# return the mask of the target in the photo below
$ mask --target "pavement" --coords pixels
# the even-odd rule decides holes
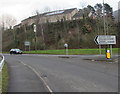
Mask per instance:
[[[39,75],[35,75],[37,74],[27,66],[18,61],[19,60],[7,58],[6,61],[8,62],[9,76],[9,81],[8,92],[48,92],[48,91],[43,82],[38,76]]]

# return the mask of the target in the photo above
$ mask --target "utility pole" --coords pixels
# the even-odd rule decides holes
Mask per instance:
[[[105,9],[104,4],[104,0],[103,1],[103,15],[104,27],[104,35],[107,35],[108,25],[107,23],[107,29],[106,27],[106,23],[107,21],[105,19]],[[105,45],[105,49],[106,59],[107,57],[107,56],[109,45]],[[112,45],[109,47],[112,49]],[[112,50],[111,51],[112,54]]]
[[[105,16],[105,9],[104,4],[104,0],[103,1],[103,16],[104,28],[104,35],[106,35],[106,29]],[[105,55],[107,51],[107,44],[105,47]]]
[[[103,15],[104,27],[104,35],[106,35],[106,28],[105,19],[105,15],[104,4],[104,0],[103,1]]]

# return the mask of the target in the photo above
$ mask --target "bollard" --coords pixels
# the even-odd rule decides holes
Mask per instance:
[[[106,54],[106,58],[109,59],[111,58],[110,50],[107,50]]]
[[[66,50],[66,55],[68,55],[68,45],[69,44],[65,43],[64,46]]]

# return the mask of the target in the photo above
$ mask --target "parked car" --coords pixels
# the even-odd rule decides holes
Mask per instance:
[[[10,54],[22,54],[24,52],[22,50],[18,49],[11,49],[10,52]]]

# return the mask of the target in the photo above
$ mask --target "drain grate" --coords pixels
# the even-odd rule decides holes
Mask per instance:
[[[48,76],[46,74],[42,74],[41,76],[42,78],[46,78]]]

